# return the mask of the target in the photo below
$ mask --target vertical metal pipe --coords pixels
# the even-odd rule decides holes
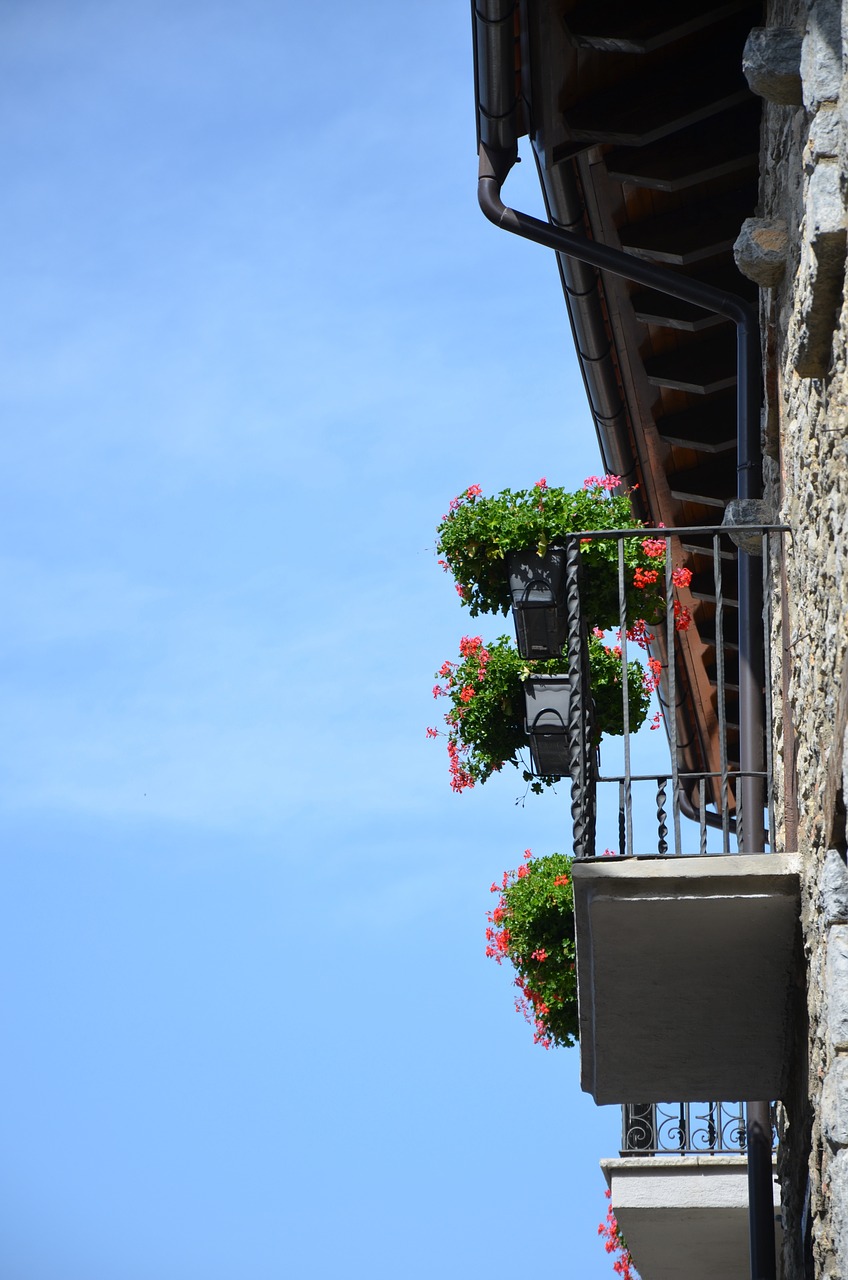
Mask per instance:
[[[674,614],[673,572],[670,536],[665,536],[665,587],[668,669],[668,699],[667,726],[671,759],[672,781],[672,808],[674,835],[674,850],[676,857],[681,855],[681,837],[679,785],[679,770],[677,746],[677,720],[676,655],[676,622]]]
[[[715,625],[716,631],[717,683],[718,688],[717,699],[719,734],[720,768],[721,772],[720,787],[720,807],[722,827],[722,853],[729,854],[729,803],[727,734],[725,684],[724,622],[720,535],[716,532],[713,536],[713,561],[716,608]]]
[[[770,1105],[766,1102],[747,1102],[747,1146],[750,1240],[751,1280],[775,1280],[776,1271],[772,1161],[772,1146]]]
[[[767,840],[769,851],[774,853],[776,836],[773,750],[772,667],[770,641],[772,633],[771,559],[772,535],[767,532],[762,535],[763,569],[763,592],[764,608],[763,612],[765,641],[764,648],[765,726],[765,762],[766,778],[765,783],[768,820]]]
[[[739,605],[740,765],[743,776],[738,780],[744,824],[740,853],[764,853],[765,847],[765,826],[764,819],[765,799],[762,776],[752,776],[763,773],[764,731],[762,589],[762,571],[756,557],[739,550]]]
[[[738,558],[739,600],[740,767],[743,774],[762,773],[763,767],[764,728],[763,651],[764,646],[762,573],[755,557],[740,549]],[[759,407],[761,400],[761,369],[756,317],[749,315],[737,326],[737,393],[738,439],[737,451],[738,493],[740,499],[761,497],[762,492],[762,465],[759,432]],[[740,786],[744,826],[741,851],[745,853],[761,853],[765,851],[764,792],[761,778],[742,776]]]

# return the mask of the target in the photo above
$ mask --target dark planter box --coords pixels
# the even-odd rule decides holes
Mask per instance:
[[[530,659],[540,659],[560,656],[566,639],[565,578],[565,551],[561,549],[549,549],[543,558],[531,550],[507,553],[506,560],[518,648],[521,656]]]
[[[538,776],[549,777],[570,776],[567,730],[572,699],[572,689],[569,675],[558,675],[530,675],[524,683],[525,699],[525,727],[529,737],[533,770]]]

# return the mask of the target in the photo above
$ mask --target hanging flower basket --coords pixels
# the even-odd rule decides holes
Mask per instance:
[[[528,659],[556,658],[562,654],[566,638],[567,618],[565,603],[565,550],[558,548],[549,548],[543,556],[532,550],[506,552],[505,559],[519,654]]]
[[[531,490],[506,490],[487,498],[479,485],[472,485],[452,501],[438,528],[436,549],[443,567],[453,575],[458,594],[473,616],[481,612],[507,613],[516,597],[504,563],[510,552],[547,559],[552,550],[560,553],[570,535],[583,532],[642,527],[633,515],[628,494],[612,492],[621,486],[619,476],[589,477],[577,492],[549,486],[543,478]],[[620,623],[618,548],[617,539],[589,539],[581,547],[582,578],[581,587],[582,613],[589,627],[614,628]],[[637,538],[624,539],[626,613],[630,625],[639,617],[652,623],[662,617],[664,606],[663,583],[653,553]],[[516,619],[519,641],[524,657],[542,657],[540,652],[525,650],[521,629],[525,624]],[[561,575],[552,594],[557,608],[564,604],[563,579]],[[518,580],[519,597],[529,583]],[[553,644],[545,656],[557,655]],[[556,621],[550,634],[556,639]]]
[[[568,729],[573,699],[571,679],[568,674],[546,675],[533,673],[528,675],[524,683],[525,711],[525,731],[529,738],[533,772],[537,776],[562,778],[569,775]]]
[[[517,870],[505,872],[501,882],[492,884],[491,891],[499,895],[495,908],[489,912],[486,933],[486,954],[499,963],[508,960],[515,971],[514,983],[519,992],[515,1007],[534,1028],[534,1040],[546,1048],[573,1045],[578,1039],[578,1018],[572,862],[569,857],[557,853],[533,859],[530,850],[525,850],[524,860]]]
[[[480,637],[465,637],[461,640],[459,662],[446,661],[438,671],[432,695],[449,699],[450,708],[444,716],[447,732],[428,728],[429,737],[447,736],[451,788],[458,792],[484,782],[507,763],[522,769],[532,792],[539,793],[569,771],[560,767],[564,756],[557,741],[542,745],[542,758],[533,761],[536,780],[521,757],[528,744],[527,727],[536,717],[527,713],[526,686],[529,680],[545,675],[568,685],[568,657],[532,662],[523,659],[506,635],[486,645]],[[588,642],[589,687],[594,706],[593,746],[603,734],[623,734],[621,655],[593,635]],[[628,697],[630,729],[635,732],[646,718],[652,686],[638,661],[628,662]],[[560,721],[549,716],[537,727],[552,739],[560,730]],[[546,770],[543,761],[556,750],[556,771]],[[568,715],[560,713],[565,723]]]

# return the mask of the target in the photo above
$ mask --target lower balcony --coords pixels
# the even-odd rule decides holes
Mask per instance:
[[[604,1160],[600,1163],[610,1189],[614,1213],[638,1273],[646,1280],[717,1280],[750,1280],[747,1166],[745,1154],[716,1154],[706,1155],[662,1155]],[[776,1182],[774,1196],[776,1257],[781,1257],[780,1200]]]
[[[784,1096],[798,940],[799,898],[798,854],[640,858],[599,858],[573,863],[582,1086],[599,1104],[660,1102],[670,1096],[687,1103],[707,1097],[772,1099]]]

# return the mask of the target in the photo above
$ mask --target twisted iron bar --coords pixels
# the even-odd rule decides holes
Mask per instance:
[[[660,855],[666,854],[668,850],[667,836],[668,832],[666,806],[666,793],[667,779],[661,776],[657,781],[657,807],[658,841],[657,848]]]
[[[579,540],[568,537],[566,545],[565,579],[568,628],[567,635],[568,674],[572,694],[569,704],[567,732],[567,747],[571,785],[571,809],[573,829],[573,851],[576,858],[590,857],[593,853],[594,806],[589,803],[586,735],[590,717],[588,706],[588,673],[585,669],[582,609],[580,597],[580,557]],[[588,820],[590,808],[592,820]]]

